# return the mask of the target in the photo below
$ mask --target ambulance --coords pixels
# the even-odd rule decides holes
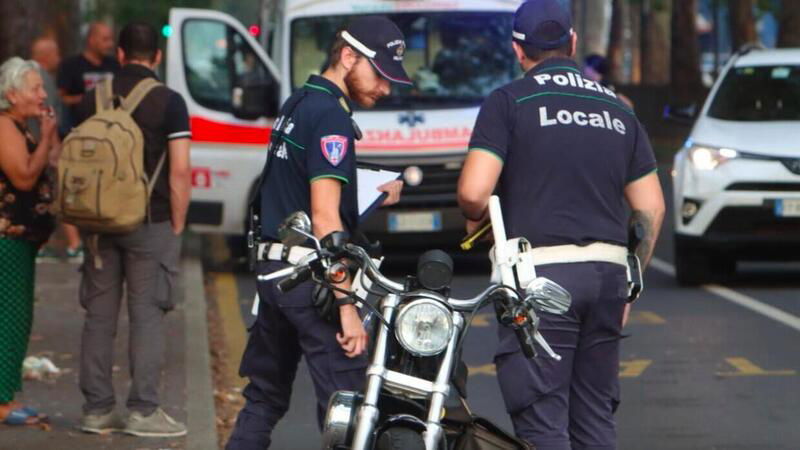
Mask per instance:
[[[356,15],[385,14],[398,25],[406,37],[407,49],[404,64],[414,86],[393,86],[391,95],[369,110],[357,110],[353,115],[364,136],[355,146],[360,162],[389,166],[403,174],[406,184],[400,203],[394,207],[377,209],[361,226],[370,238],[406,244],[454,242],[464,234],[464,222],[456,203],[456,185],[477,113],[486,95],[521,75],[510,44],[513,14],[521,2],[516,0],[440,0],[418,1],[394,0],[280,0],[273,2],[262,46],[239,21],[219,11],[172,8],[165,70],[167,85],[182,94],[188,105],[192,130],[192,175],[193,191],[188,220],[195,231],[241,235],[245,232],[247,200],[264,165],[267,143],[280,105],[313,74],[322,72],[334,34]]]

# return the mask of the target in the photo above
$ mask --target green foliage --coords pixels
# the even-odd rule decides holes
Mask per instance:
[[[87,20],[98,20],[111,19],[119,26],[134,21],[142,21],[150,23],[158,29],[164,24],[168,22],[169,10],[176,7],[209,8],[212,4],[212,0],[103,0],[95,3],[95,7],[88,14]]]

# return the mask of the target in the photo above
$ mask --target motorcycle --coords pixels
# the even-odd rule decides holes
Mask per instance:
[[[286,246],[312,242],[315,249],[293,266],[259,278],[263,281],[279,279],[278,289],[285,292],[310,279],[334,291],[353,269],[344,261],[350,261],[357,268],[352,291],[344,291],[348,296],[357,291],[363,308],[370,309],[364,320],[377,322],[365,392],[338,391],[330,400],[323,428],[323,449],[384,450],[407,450],[528,449],[527,445],[488,421],[472,414],[465,400],[466,368],[460,360],[461,349],[473,318],[480,309],[493,303],[499,324],[514,329],[524,355],[530,358],[537,356],[536,342],[551,358],[560,359],[539,333],[537,311],[564,314],[569,308],[572,298],[567,291],[549,279],[535,276],[532,262],[525,259],[526,240],[520,239],[506,240],[498,198],[493,197],[490,202],[491,224],[469,238],[473,241],[492,230],[495,244],[491,254],[494,270],[493,283],[473,299],[456,299],[449,296],[453,270],[452,259],[443,251],[433,250],[421,255],[416,274],[398,283],[384,276],[365,249],[348,242],[346,233],[333,233],[320,241],[312,235],[308,216],[301,212],[288,217],[278,232]],[[376,307],[366,301],[366,292],[380,297]]]

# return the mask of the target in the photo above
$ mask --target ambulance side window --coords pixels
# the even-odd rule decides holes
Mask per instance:
[[[277,107],[278,85],[262,61],[242,35],[228,25],[217,20],[195,19],[186,22],[182,30],[185,74],[189,93],[198,104],[214,110],[231,113],[240,118],[253,120],[263,116],[274,117]]]

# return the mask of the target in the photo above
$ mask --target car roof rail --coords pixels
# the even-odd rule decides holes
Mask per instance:
[[[736,53],[737,57],[743,56],[749,53],[754,50],[764,50],[767,48],[760,43],[746,43],[739,48]]]

